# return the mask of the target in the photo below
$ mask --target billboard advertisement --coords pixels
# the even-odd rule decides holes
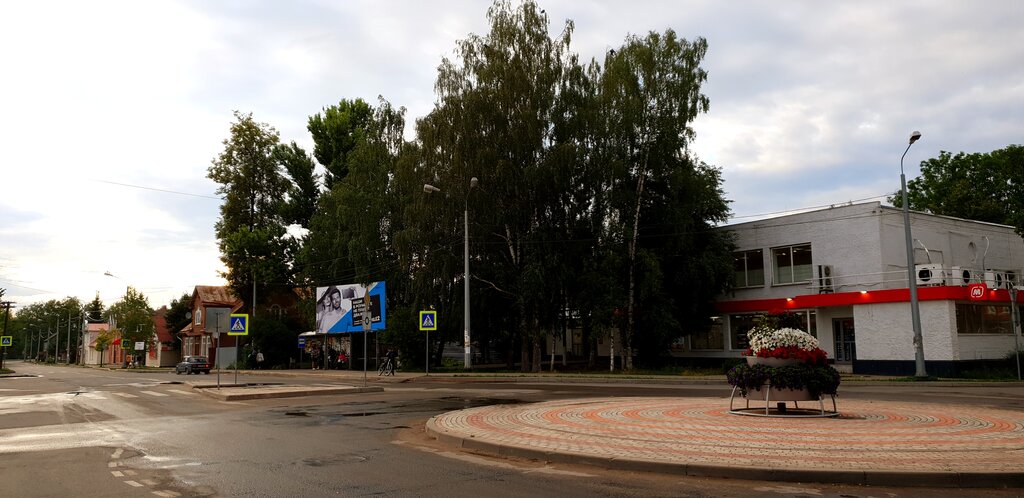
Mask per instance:
[[[316,333],[330,333],[363,332],[364,299],[368,293],[371,301],[370,307],[371,315],[371,331],[384,330],[386,322],[386,302],[385,281],[371,283],[366,286],[359,284],[335,285],[316,288]]]

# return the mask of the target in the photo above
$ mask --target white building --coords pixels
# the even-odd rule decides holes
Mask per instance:
[[[746,334],[755,315],[776,310],[790,310],[804,315],[809,328],[842,372],[913,375],[915,355],[907,273],[903,211],[876,202],[849,205],[722,227],[735,233],[738,252],[734,253],[736,289],[716,299],[720,315],[708,331],[692,335],[679,353],[692,357],[735,357],[746,348]],[[914,212],[910,213],[924,350],[929,375],[951,374],[974,360],[1002,359],[1012,352],[1020,338],[1011,329],[1009,282],[1015,287],[1018,305],[1024,296],[1021,285],[1024,272],[1024,240],[1008,226]],[[986,283],[986,290],[972,299],[968,284]]]

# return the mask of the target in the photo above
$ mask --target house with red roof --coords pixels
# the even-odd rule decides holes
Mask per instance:
[[[177,333],[181,343],[180,356],[206,356],[215,367],[225,368],[235,360],[238,346],[245,341],[245,336],[228,336],[229,319],[231,314],[241,312],[245,304],[226,286],[204,286],[200,285],[195,287],[190,303],[191,315],[191,322]],[[218,348],[223,359],[218,363]]]

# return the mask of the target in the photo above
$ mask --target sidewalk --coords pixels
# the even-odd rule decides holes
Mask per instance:
[[[838,418],[790,419],[741,416],[728,413],[728,400],[717,398],[615,398],[555,401],[523,405],[495,405],[451,412],[431,418],[426,426],[427,433],[439,441],[467,451],[503,457],[515,457],[576,464],[585,464],[620,470],[774,481],[815,482],[904,487],[1024,487],[1024,413],[959,405],[840,400]]]

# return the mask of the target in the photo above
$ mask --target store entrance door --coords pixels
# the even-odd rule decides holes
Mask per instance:
[[[851,363],[856,359],[854,320],[852,318],[841,318],[833,319],[833,335],[835,343],[835,361],[838,363]]]

